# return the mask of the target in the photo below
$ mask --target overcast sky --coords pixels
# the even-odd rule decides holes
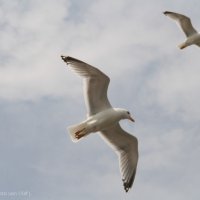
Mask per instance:
[[[200,93],[200,67],[199,62],[200,48],[195,45],[180,51],[177,46],[185,40],[185,36],[172,20],[161,13],[166,10],[179,12],[191,17],[194,27],[200,30],[200,0],[170,0],[166,1],[156,0],[149,1],[143,0],[42,0],[0,0],[0,153],[0,199],[12,199],[10,192],[22,199],[45,200],[62,200],[71,199],[76,200],[129,199],[179,200],[198,199],[200,195],[199,187],[200,181],[200,161],[199,157],[200,149],[200,109],[199,105]],[[111,79],[108,96],[113,106],[125,108],[131,112],[137,122],[133,124],[127,121],[121,123],[124,129],[137,137],[139,141],[139,151],[140,155],[137,173],[133,187],[127,195],[124,191],[119,171],[117,156],[113,152],[96,133],[76,144],[72,143],[66,130],[67,126],[80,122],[86,117],[86,111],[83,99],[81,79],[69,69],[60,58],[61,54],[73,56],[97,67],[107,74]]]

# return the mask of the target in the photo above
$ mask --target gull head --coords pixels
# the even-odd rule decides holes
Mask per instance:
[[[135,122],[135,121],[131,115],[131,114],[128,110],[122,109],[118,109],[117,109],[119,113],[120,111],[121,117],[121,119],[128,119],[133,122]]]
[[[126,118],[127,119],[128,119],[132,121],[132,122],[136,122],[135,121],[131,116],[130,112],[128,111],[126,111],[126,116],[125,114]]]

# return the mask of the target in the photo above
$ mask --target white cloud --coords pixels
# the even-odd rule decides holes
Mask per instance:
[[[199,162],[197,158],[199,150],[199,114],[198,104],[200,84],[198,76],[199,72],[199,49],[195,47],[189,47],[181,52],[176,46],[185,39],[174,23],[163,15],[161,11],[168,10],[179,11],[191,15],[198,29],[198,9],[199,1],[185,2],[179,0],[175,2],[164,2],[155,0],[151,2],[141,1],[120,1],[89,0],[84,2],[63,0],[29,1],[1,1],[0,14],[2,20],[0,24],[0,92],[1,119],[2,151],[9,148],[10,137],[15,143],[10,152],[4,155],[9,164],[0,166],[4,171],[7,167],[16,177],[23,175],[23,160],[20,153],[23,149],[31,151],[31,158],[24,154],[28,166],[33,167],[25,172],[29,175],[30,181],[23,178],[20,183],[22,186],[31,185],[38,199],[50,199],[55,196],[61,199],[75,199],[81,199],[88,197],[87,199],[114,199],[120,197],[124,199],[145,199],[150,197],[154,199],[188,199],[188,193],[192,193],[194,198],[198,195],[198,174]],[[59,57],[61,53],[70,55],[81,59],[100,68],[111,77],[111,84],[109,90],[109,96],[113,105],[130,108],[137,121],[134,126],[127,123],[122,123],[124,128],[139,137],[140,157],[138,170],[133,188],[128,195],[124,195],[118,167],[117,159],[111,150],[100,142],[95,135],[74,146],[66,135],[64,126],[77,122],[85,116],[85,111],[82,93],[81,79],[68,69]],[[18,166],[18,171],[9,166],[15,162],[8,159],[8,155],[21,160]],[[77,184],[79,180],[79,191],[77,194]],[[9,186],[10,175],[6,182]],[[17,179],[12,186],[18,185]],[[50,192],[46,197],[44,191]]]
[[[1,45],[1,51],[5,60],[2,64],[3,69],[1,69],[0,86],[4,91],[1,95],[2,98],[9,99],[32,99],[39,98],[50,95],[56,96],[65,95],[66,91],[63,86],[67,84],[67,77],[64,72],[65,65],[61,61],[59,57],[61,53],[66,53],[92,63],[102,66],[102,70],[106,72],[121,74],[122,70],[139,67],[147,63],[154,58],[155,54],[150,50],[153,48],[159,52],[161,39],[155,35],[162,33],[162,21],[158,21],[156,17],[161,15],[159,8],[157,14],[149,17],[148,12],[140,12],[141,4],[134,6],[132,2],[117,1],[113,5],[112,1],[107,2],[101,1],[89,2],[87,7],[84,7],[84,12],[81,17],[78,10],[74,10],[72,2],[61,0],[56,2],[52,1],[43,2],[37,1],[30,1],[22,6],[18,3],[4,3],[1,9],[5,13],[4,22],[5,26],[2,30]],[[77,22],[72,20],[78,15],[79,16],[81,20]],[[152,11],[153,7],[147,8],[145,5],[145,10]],[[108,9],[112,4],[112,10]],[[153,29],[158,26],[157,30]],[[60,11],[55,13],[55,10]]]
[[[59,67],[58,63],[60,54],[59,49],[59,32],[63,25],[64,18],[67,14],[67,5],[65,1],[49,2],[46,6],[45,2],[41,3],[40,1],[30,1],[26,8],[20,7],[20,4],[4,3],[1,9],[5,13],[4,22],[5,25],[1,28],[2,35],[1,40],[1,47],[0,51],[4,54],[0,57],[4,57],[3,61],[1,64],[0,87],[2,92],[0,97],[7,99],[31,99],[48,95],[53,95],[52,91],[59,94],[59,89],[63,85],[56,85],[57,78],[61,77],[62,81],[62,71]],[[55,16],[54,14],[55,9],[60,11]]]

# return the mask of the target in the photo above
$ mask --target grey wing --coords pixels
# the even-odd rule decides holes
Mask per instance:
[[[194,44],[196,44],[196,45],[200,47],[200,42],[198,42]]]
[[[197,33],[197,32],[192,25],[190,18],[187,17],[187,16],[177,13],[166,11],[165,10],[164,14],[169,17],[177,21],[185,34],[187,37],[196,33]]]
[[[62,56],[60,57],[77,73],[81,76],[83,77],[84,83],[84,96],[87,109],[88,115],[93,115],[103,110],[111,107],[111,105],[107,97],[107,91],[110,80],[109,77],[102,72],[98,69],[86,63],[74,58],[67,56],[68,57]]]
[[[132,187],[135,177],[138,159],[138,145],[137,138],[124,131],[120,126],[118,122],[117,124],[108,129],[101,131],[101,135],[104,140],[115,150],[118,155],[119,159],[119,164],[124,188],[126,192]]]

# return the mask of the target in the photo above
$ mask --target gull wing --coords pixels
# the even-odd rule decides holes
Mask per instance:
[[[198,42],[194,44],[196,44],[196,45],[200,47],[200,42]]]
[[[107,97],[107,91],[110,80],[109,77],[102,72],[98,69],[84,62],[74,58],[67,56],[61,56],[61,57],[69,66],[70,67],[83,78],[84,82],[84,96],[87,109],[88,115],[89,116],[93,115],[105,109],[111,108],[112,107]]]
[[[177,21],[185,34],[187,37],[192,35],[196,33],[197,33],[197,32],[192,25],[190,18],[187,17],[187,16],[180,14],[172,12],[166,11],[165,10],[164,14],[169,17]]]
[[[100,133],[102,137],[105,141],[107,143],[115,150],[118,155],[119,159],[119,164],[124,188],[127,193],[130,188],[131,188],[135,178],[136,171],[138,159],[138,145],[137,138],[124,131],[120,126],[119,123],[118,123],[108,129],[104,130]]]

